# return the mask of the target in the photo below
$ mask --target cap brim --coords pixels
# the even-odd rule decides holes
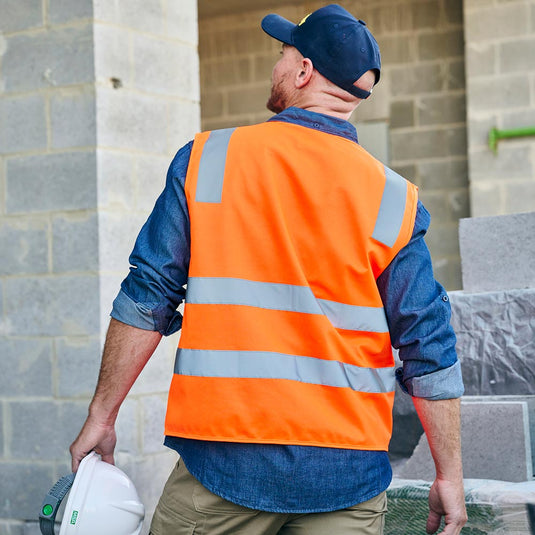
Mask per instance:
[[[292,33],[296,25],[280,16],[275,14],[269,14],[263,18],[261,25],[262,29],[270,36],[282,42],[293,46],[293,40]]]

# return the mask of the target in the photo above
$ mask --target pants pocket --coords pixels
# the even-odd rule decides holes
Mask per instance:
[[[155,535],[194,535],[197,522],[189,519],[177,512],[170,509],[164,504],[160,502],[155,512],[151,523],[150,534]]]
[[[387,501],[386,490],[377,496],[365,502],[356,505],[347,509],[349,511],[355,515],[356,525],[358,525],[361,533],[364,535],[378,535],[383,534],[385,522],[385,516],[387,512]]]
[[[243,515],[249,515],[253,516],[259,513],[258,511],[235,504],[219,496],[214,494],[207,489],[200,483],[196,481],[194,488],[192,497],[195,508],[197,512],[205,514],[220,514]]]

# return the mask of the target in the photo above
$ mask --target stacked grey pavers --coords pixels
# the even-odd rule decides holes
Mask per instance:
[[[462,402],[462,423],[463,463],[470,519],[467,528],[479,529],[478,533],[499,534],[526,534],[534,532],[535,526],[530,526],[528,503],[535,504],[534,458],[535,446],[535,286],[535,212],[511,215],[465,219],[460,221],[460,238],[464,291],[450,293],[452,308],[452,322],[458,338],[457,349],[462,362],[465,392]],[[425,498],[427,484],[434,479],[434,468],[426,438],[422,434],[410,458],[396,465],[398,478],[390,489],[391,505],[406,505],[407,493],[417,500]],[[421,429],[414,421],[415,415],[406,403],[399,403],[395,416],[403,424],[397,428],[398,450],[406,449]],[[403,443],[403,425],[407,430]],[[404,498],[396,501],[396,495]]]

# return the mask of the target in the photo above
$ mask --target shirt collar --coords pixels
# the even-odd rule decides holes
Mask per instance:
[[[343,119],[295,107],[289,107],[280,113],[270,118],[268,121],[277,121],[291,123],[300,125],[343,137],[358,143],[358,140],[356,128],[349,122]]]

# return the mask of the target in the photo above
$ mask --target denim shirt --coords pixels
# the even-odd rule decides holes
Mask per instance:
[[[370,499],[389,487],[392,475],[387,452],[299,446],[230,443],[194,440],[177,437],[166,437],[165,444],[178,452],[189,470],[206,488],[232,502],[255,509],[278,512],[304,513],[338,510]],[[423,239],[431,220],[427,211],[419,201],[412,239],[398,254],[376,281],[383,302],[393,346],[398,349],[402,366],[395,371],[401,388],[410,395],[430,399],[458,398],[463,392],[463,385],[455,348],[455,335],[450,325],[450,308],[446,292],[434,278],[429,251]],[[130,259],[131,268],[113,305],[112,317],[126,324],[168,335],[180,329],[183,318],[176,308],[184,300],[190,254],[190,229],[184,186],[192,145],[192,141],[180,149],[170,165],[164,190],[156,202],[154,209],[140,232]],[[358,142],[356,128],[347,121],[297,108],[289,108],[269,120],[294,123]]]

